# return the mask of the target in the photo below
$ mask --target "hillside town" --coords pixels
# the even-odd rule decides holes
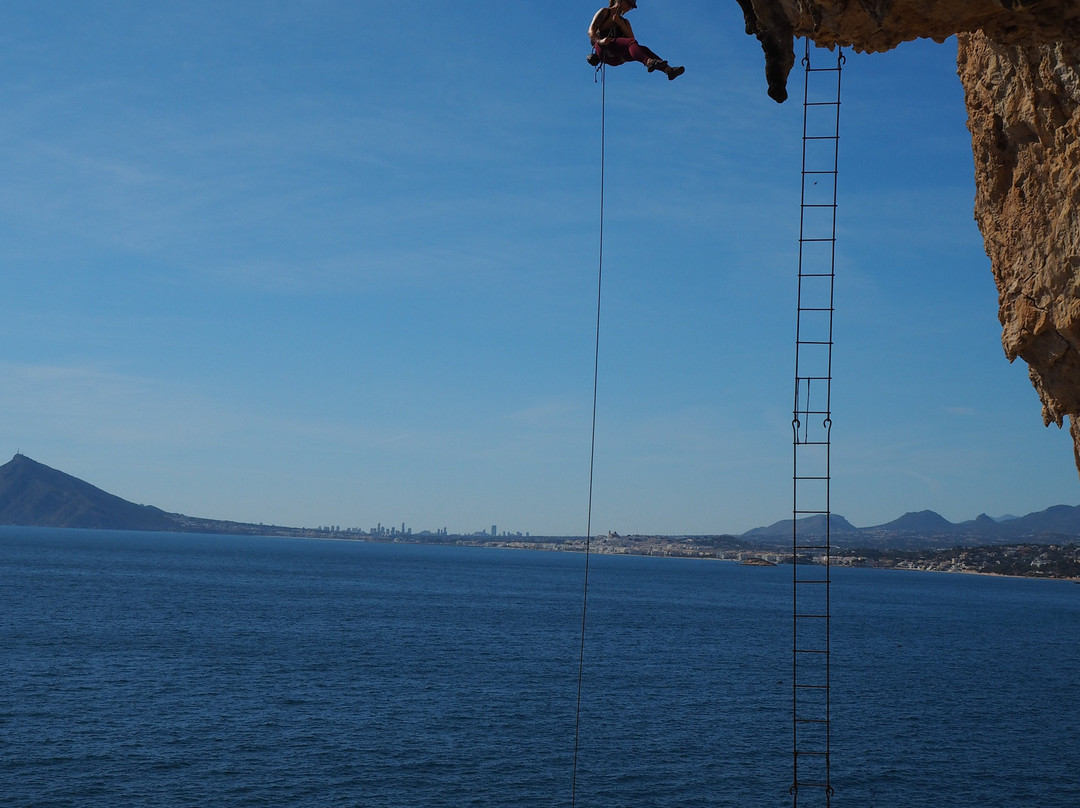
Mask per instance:
[[[944,572],[958,572],[1080,580],[1080,545],[1073,543],[1060,545],[1025,544],[997,546],[963,547],[933,551],[863,551],[857,556],[834,559],[834,563],[847,563],[853,566],[860,566]]]
[[[913,570],[933,572],[968,573],[1080,580],[1080,543],[1044,544],[1029,543],[928,550],[902,550],[865,548],[837,550],[828,560],[834,566]],[[728,535],[676,537],[608,534],[593,538],[588,547],[592,553],[726,560],[751,565],[791,564],[792,550],[776,546],[757,546],[738,537]],[[541,537],[450,536],[439,536],[439,543],[538,550],[585,551],[585,538]],[[826,560],[823,555],[799,555],[799,564],[823,564]],[[432,537],[412,536],[407,540],[428,543]]]

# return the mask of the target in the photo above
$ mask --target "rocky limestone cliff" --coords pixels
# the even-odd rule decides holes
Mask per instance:
[[[757,37],[765,53],[768,94],[779,102],[786,98],[786,80],[795,60],[793,38],[805,36],[824,47],[840,46],[866,52],[884,51],[918,38],[944,39],[958,33],[958,71],[965,90],[974,157],[976,190],[975,213],[997,283],[1003,346],[1010,362],[1019,356],[1028,363],[1031,380],[1042,401],[1044,423],[1061,425],[1068,415],[1078,471],[1080,467],[1080,33],[1080,0],[738,0],[746,18],[746,32]]]
[[[981,34],[961,37],[959,52],[960,72],[965,88],[975,160],[976,192],[975,211],[999,291],[999,317],[1003,326],[1003,346],[1010,361],[1019,356],[1028,363],[1031,380],[1042,401],[1044,424],[1069,418],[1077,462],[1080,466],[1080,210],[1080,42],[1031,46],[998,44]]]

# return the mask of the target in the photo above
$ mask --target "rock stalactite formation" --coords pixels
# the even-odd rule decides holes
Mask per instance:
[[[1080,471],[1080,3],[1075,0],[738,0],[745,16],[747,33],[757,37],[765,53],[768,94],[779,102],[786,98],[786,80],[794,61],[794,37],[807,36],[820,46],[841,46],[864,52],[880,52],[921,37],[941,41],[958,34],[958,72],[965,90],[974,157],[976,190],[975,213],[997,283],[1003,347],[1010,362],[1019,356],[1028,363],[1031,380],[1042,402],[1044,423],[1061,425],[1068,415],[1077,465]]]

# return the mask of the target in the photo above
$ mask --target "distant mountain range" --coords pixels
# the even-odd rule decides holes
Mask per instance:
[[[218,533],[260,535],[315,535],[321,531],[207,519],[166,512],[156,507],[132,503],[70,475],[37,462],[19,453],[0,468],[0,525],[177,532]],[[910,512],[889,523],[857,529],[842,516],[830,516],[830,543],[839,548],[923,549],[969,545],[1009,544],[1023,542],[1048,544],[1074,542],[1080,539],[1080,506],[1059,505],[1025,516],[994,519],[983,514],[968,522],[952,523],[933,511]],[[793,522],[789,519],[742,533],[741,540],[760,546],[784,546],[791,543]],[[825,516],[812,516],[798,521],[799,540],[825,536]]]
[[[889,523],[858,529],[840,515],[831,515],[829,523],[830,544],[840,547],[915,549],[952,546],[959,544],[972,545],[1012,544],[1019,542],[1051,543],[1077,540],[1080,536],[1080,506],[1057,505],[1025,516],[994,519],[984,514],[966,522],[952,523],[932,510],[909,512]],[[754,541],[781,545],[792,542],[793,522],[789,519],[745,532],[740,538]],[[813,516],[798,521],[799,539],[825,536],[825,516]]]

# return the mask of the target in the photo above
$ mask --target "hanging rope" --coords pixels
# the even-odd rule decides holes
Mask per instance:
[[[601,85],[601,140],[599,249],[597,279],[594,363],[588,492],[587,523],[585,542],[585,566],[583,590],[575,723],[573,767],[571,798],[571,808],[576,805],[576,787],[580,742],[580,725],[588,595],[589,570],[592,531],[591,527],[595,450],[597,401],[602,289],[604,204],[606,88],[606,65],[602,62],[597,67],[596,75]]]

